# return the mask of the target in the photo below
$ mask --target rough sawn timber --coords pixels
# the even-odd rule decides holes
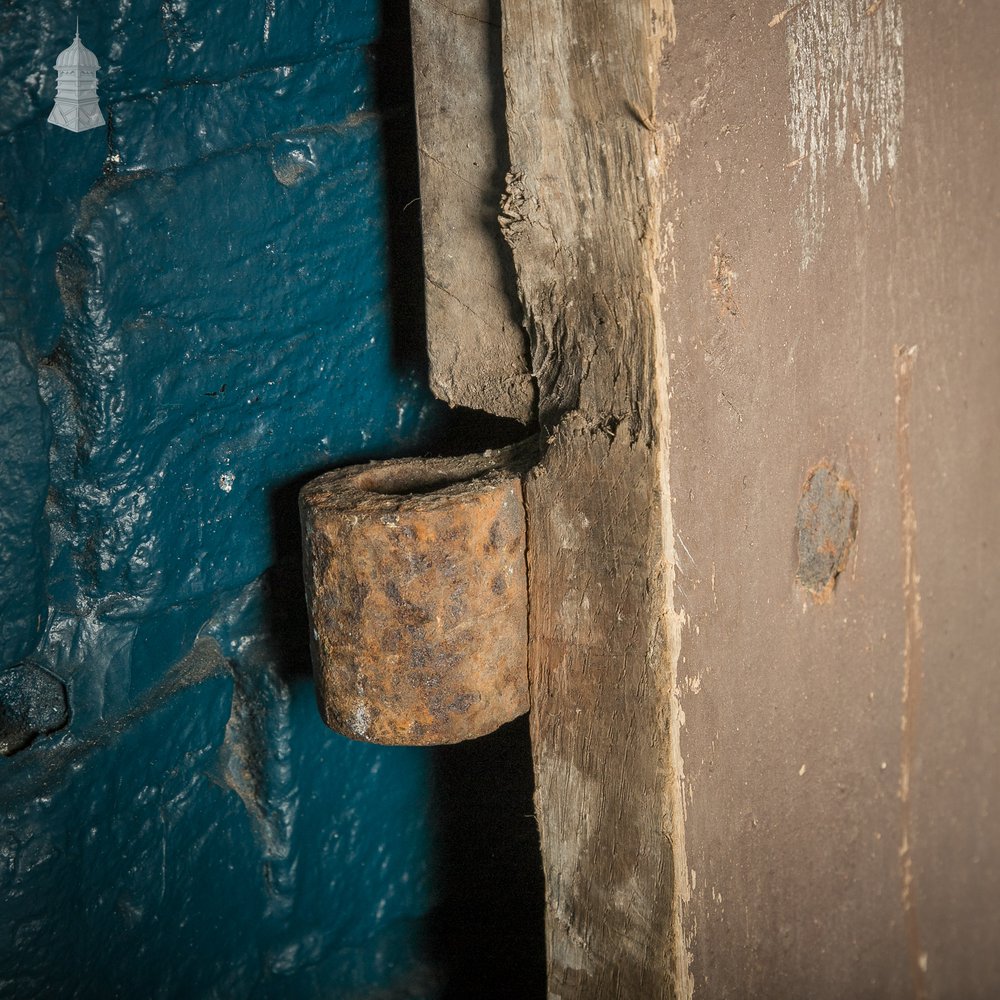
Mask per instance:
[[[676,235],[663,262],[661,295],[671,356],[671,506],[679,552],[677,603],[686,623],[678,680],[683,714],[685,840],[692,885],[685,912],[694,996],[713,1000],[872,997],[888,1000],[1000,998],[1000,655],[1000,281],[1000,118],[997,114],[1000,7],[990,0],[948,5],[832,0],[731,5],[690,0],[677,8],[677,42],[662,73],[656,119],[681,135],[662,221]],[[799,576],[798,519],[817,466],[837,470],[856,502],[857,533],[842,573],[826,595]]]
[[[525,334],[518,313],[510,252],[502,238],[497,217],[508,160],[500,62],[500,0],[411,0],[415,102],[417,119],[428,348],[432,392],[451,405],[470,407],[529,424],[535,414],[535,387],[528,370]]]
[[[684,994],[686,972],[676,928],[674,841],[680,828],[671,749],[675,728],[671,715],[676,627],[671,604],[670,522],[665,477],[666,405],[655,266],[664,143],[651,119],[661,45],[672,36],[672,9],[646,0],[510,0],[503,7],[503,52],[511,168],[502,224],[513,253],[539,390],[539,409],[548,446],[541,464],[527,480],[531,727],[547,904],[546,924],[550,998],[661,998]]]

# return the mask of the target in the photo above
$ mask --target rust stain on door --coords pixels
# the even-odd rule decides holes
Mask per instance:
[[[810,468],[803,486],[796,521],[798,563],[796,581],[810,593],[815,604],[827,603],[831,598],[839,575],[845,567],[857,532],[858,506],[851,483],[840,476],[827,459]]]

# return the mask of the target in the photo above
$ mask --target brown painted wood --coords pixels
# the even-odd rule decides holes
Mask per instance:
[[[679,136],[663,218],[662,304],[671,360],[670,474],[679,563],[675,599],[685,622],[679,649],[686,837],[691,897],[683,916],[696,998],[982,998],[1000,996],[1000,746],[996,721],[1000,716],[1000,452],[995,441],[1000,422],[1000,127],[997,116],[1000,21],[995,4],[974,0],[948,5],[827,1],[730,5],[694,0],[678,6],[677,41],[662,72],[656,119]],[[797,524],[809,473],[824,461],[837,470],[857,502],[857,533],[843,569],[824,601],[803,590]]]
[[[672,632],[661,450],[664,422],[655,275],[662,142],[652,122],[659,47],[671,28],[662,6],[629,0],[513,0],[503,6],[503,51],[511,166],[503,223],[514,257],[539,389],[540,412],[549,436],[543,461],[526,483],[528,525],[530,717],[537,789],[536,797],[548,897],[547,936],[551,998],[671,998],[682,975],[676,950],[672,838],[679,819],[670,764]]]
[[[410,0],[418,138],[428,346],[432,391],[449,404],[470,407],[529,423],[535,414],[535,387],[528,369],[525,334],[520,319],[510,253],[502,238],[497,218],[508,160],[500,67],[500,0]]]

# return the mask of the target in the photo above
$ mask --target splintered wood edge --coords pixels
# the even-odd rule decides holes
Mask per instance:
[[[536,392],[527,357],[527,341],[517,300],[513,267],[497,219],[506,164],[506,135],[502,118],[500,55],[499,0],[463,0],[447,5],[410,0],[423,238],[427,335],[431,390],[451,406],[466,406],[528,424],[534,419]]]
[[[511,246],[529,330],[543,426],[551,429],[549,448],[535,474],[527,478],[530,719],[547,900],[546,917],[550,998],[581,1000],[630,995],[659,1000],[690,995],[689,963],[680,918],[686,883],[675,679],[680,630],[673,604],[673,532],[669,505],[667,379],[656,276],[660,209],[672,143],[654,122],[661,45],[673,40],[673,7],[644,0],[599,0],[595,3],[505,0],[503,48],[511,163],[502,226]]]

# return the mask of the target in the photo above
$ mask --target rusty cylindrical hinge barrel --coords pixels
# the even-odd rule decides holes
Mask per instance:
[[[306,592],[311,631],[311,646],[319,709],[328,726],[353,739],[386,744],[428,745],[453,743],[491,732],[528,710],[525,520],[520,478],[534,456],[534,448],[524,445],[462,458],[388,460],[329,472],[307,484],[300,494]]]

